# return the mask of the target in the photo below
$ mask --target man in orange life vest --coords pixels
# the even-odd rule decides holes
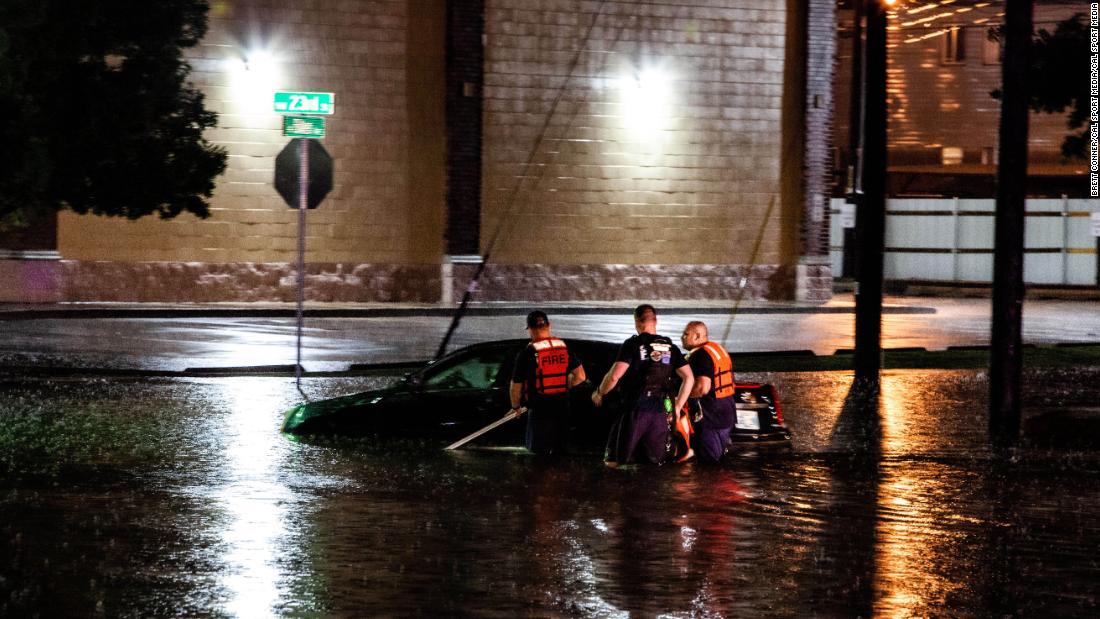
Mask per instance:
[[[707,327],[702,321],[693,321],[686,324],[681,337],[682,344],[689,351],[687,357],[695,378],[691,393],[692,410],[699,410],[702,416],[695,419],[692,447],[699,461],[716,462],[723,456],[730,441],[730,433],[736,417],[734,377],[732,369],[732,362],[726,350],[718,344],[710,341]]]
[[[678,414],[688,399],[693,383],[693,375],[681,352],[669,338],[656,333],[657,319],[656,310],[650,304],[638,305],[634,312],[635,327],[638,334],[626,340],[621,346],[615,361],[592,396],[593,403],[600,407],[605,396],[621,382],[623,412],[611,429],[604,461],[611,467],[640,459],[656,464],[664,461],[669,434],[668,413]],[[674,373],[679,375],[682,381],[671,410],[666,409],[672,390],[672,377]]]
[[[544,312],[536,310],[527,315],[526,325],[531,341],[517,357],[513,372],[510,394],[512,410],[517,411],[525,402],[529,410],[525,444],[528,449],[539,454],[559,453],[563,450],[567,437],[569,418],[569,389],[587,379],[584,370],[577,358],[571,354],[562,340],[551,336],[549,319]]]

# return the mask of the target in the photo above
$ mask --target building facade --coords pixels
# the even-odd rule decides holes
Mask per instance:
[[[1000,88],[1003,52],[1000,41],[991,36],[1004,19],[1004,3],[984,0],[939,0],[917,3],[900,3],[888,15],[887,88],[889,171],[888,193],[900,197],[938,197],[985,198],[994,196],[1000,113],[1000,101],[990,94]],[[1085,160],[1065,159],[1060,152],[1063,138],[1070,133],[1066,113],[1031,113],[1029,121],[1029,193],[1037,197],[1086,197],[1087,180]],[[850,192],[853,182],[846,168],[852,160],[849,132],[851,121],[849,110],[854,79],[852,61],[855,12],[851,0],[844,0],[837,12],[837,69],[835,73],[836,119],[833,143],[836,148],[833,195],[840,196]],[[1034,30],[1054,31],[1059,22],[1086,10],[1086,3],[1063,0],[1036,0],[1033,13]],[[1065,60],[1081,62],[1080,79],[1087,80],[1086,57]]]
[[[225,0],[211,3],[209,34],[191,54],[192,77],[220,121],[207,137],[229,151],[229,165],[212,200],[212,217],[130,221],[62,212],[56,220],[55,247],[10,249],[0,258],[0,277],[6,280],[4,301],[289,301],[295,298],[296,215],[273,189],[274,158],[287,142],[271,103],[274,90],[334,92],[336,105],[322,143],[334,159],[334,189],[318,208],[307,213],[307,300],[445,302],[459,299],[482,260],[486,263],[474,300],[558,300],[827,298],[831,295],[825,177],[829,166],[835,9],[832,0],[673,1],[525,0]]]

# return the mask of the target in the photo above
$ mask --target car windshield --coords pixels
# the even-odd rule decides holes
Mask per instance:
[[[425,372],[424,387],[431,389],[488,389],[494,382],[508,353],[507,349],[499,348],[480,351],[454,359],[449,362]]]

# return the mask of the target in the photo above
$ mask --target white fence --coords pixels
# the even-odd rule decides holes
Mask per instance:
[[[888,200],[885,237],[884,278],[890,280],[934,280],[985,283],[992,282],[995,201],[991,199],[892,199]],[[1100,212],[1100,199],[1033,199],[1026,202],[1024,275],[1026,284],[1093,285],[1097,283],[1097,238],[1093,236],[1091,213]],[[835,197],[831,202],[830,256],[834,275],[839,277],[842,272],[844,230],[842,212],[846,201]]]

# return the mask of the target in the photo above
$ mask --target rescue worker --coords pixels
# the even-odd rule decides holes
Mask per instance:
[[[717,343],[710,341],[707,326],[701,321],[690,321],[685,327],[680,340],[687,351],[687,357],[695,379],[691,390],[689,410],[693,411],[694,433],[691,440],[693,453],[700,461],[715,462],[720,460],[729,445],[731,431],[736,418],[735,391],[732,362],[727,351]]]
[[[531,341],[517,357],[514,367],[510,389],[510,401],[513,412],[519,412],[525,404],[528,410],[525,442],[527,449],[538,454],[560,453],[563,449],[567,438],[569,418],[569,389],[586,380],[584,369],[562,340],[552,337],[550,321],[544,312],[536,310],[529,313],[526,320],[527,330]]]
[[[667,337],[657,334],[657,312],[650,304],[638,305],[634,312],[636,335],[629,338],[621,345],[615,361],[592,396],[595,406],[602,406],[604,397],[617,386],[621,391],[622,413],[611,429],[604,461],[610,466],[640,460],[656,464],[664,460],[669,439],[668,414],[678,415],[688,398],[693,384],[693,375],[679,348]],[[679,375],[682,381],[674,403],[669,403],[674,373]]]

